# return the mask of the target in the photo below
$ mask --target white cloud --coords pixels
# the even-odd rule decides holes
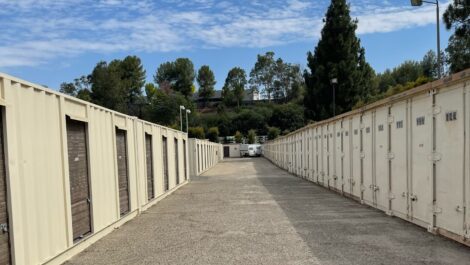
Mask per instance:
[[[0,23],[4,29],[0,37],[0,67],[29,66],[50,62],[58,58],[80,55],[89,52],[103,53],[140,51],[147,52],[162,52],[206,48],[239,47],[264,47],[318,39],[321,30],[323,17],[329,2],[328,0],[315,1],[299,0],[245,1],[183,0],[161,0],[157,2],[148,0],[0,0]],[[393,6],[386,0],[358,0],[351,3],[352,16],[359,19],[358,34],[395,31],[405,28],[420,26],[435,22],[434,6],[425,6],[418,8],[412,8],[407,5]]]

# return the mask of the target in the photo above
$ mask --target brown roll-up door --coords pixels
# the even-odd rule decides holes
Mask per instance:
[[[154,179],[153,174],[154,170],[153,163],[153,159],[152,136],[148,134],[145,134],[146,157],[147,180],[147,190],[148,200],[149,200],[153,199],[155,195],[154,188]]]
[[[126,131],[124,130],[116,129],[116,141],[117,161],[118,169],[119,191],[120,211],[120,215],[123,216],[128,213],[130,209],[129,202],[129,186],[128,173],[127,154],[127,150]]]
[[[10,253],[9,234],[8,229],[9,221],[8,214],[7,193],[6,176],[4,148],[3,127],[3,122],[1,112],[0,113],[0,264],[10,264]]]
[[[188,179],[187,178],[187,159],[186,144],[186,140],[183,140],[183,147],[184,163],[184,180]]]
[[[91,205],[89,183],[88,157],[87,146],[87,141],[86,124],[83,122],[77,121],[67,118],[67,124],[66,122],[67,132],[68,158],[69,166],[70,188],[72,219],[73,237],[75,242],[91,232]]]
[[[175,150],[175,161],[176,177],[176,185],[180,184],[179,183],[179,176],[180,178],[179,169],[179,160],[178,143],[178,139],[175,138],[174,140]]]
[[[230,148],[231,147],[227,146],[222,147],[225,149],[223,149],[224,153],[224,158],[227,157],[231,156],[230,155]]]
[[[163,164],[164,182],[164,187],[165,191],[169,190],[169,185],[168,166],[168,154],[167,143],[167,139],[164,135],[162,138],[162,146],[163,160]]]

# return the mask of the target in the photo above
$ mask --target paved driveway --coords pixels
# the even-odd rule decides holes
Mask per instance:
[[[226,160],[185,186],[72,259],[66,264],[245,264],[419,264],[470,264],[470,249],[452,241],[427,233],[424,229],[350,200],[289,174],[262,158]]]

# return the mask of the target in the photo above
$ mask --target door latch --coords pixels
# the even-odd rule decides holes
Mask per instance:
[[[416,195],[412,195],[411,194],[410,199],[412,202],[416,202],[418,199]]]
[[[8,231],[8,224],[4,223],[0,224],[0,229],[3,233],[7,233]]]
[[[457,212],[463,212],[465,207],[463,207],[459,205],[457,205],[455,209]]]

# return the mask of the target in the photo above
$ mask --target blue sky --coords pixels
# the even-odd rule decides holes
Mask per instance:
[[[314,49],[320,35],[322,20],[330,1],[326,0],[305,1],[301,0],[227,0],[223,1],[209,0],[161,0],[157,1],[143,0],[0,0],[0,23],[2,30],[0,37],[0,71],[56,89],[61,83],[91,72],[96,63],[101,60],[108,61],[128,55],[138,55],[142,60],[150,83],[159,64],[181,57],[188,57],[194,62],[196,69],[205,64],[209,65],[216,74],[217,88],[221,88],[230,68],[240,66],[249,72],[255,61],[257,54],[272,50],[285,61],[306,66],[306,52]],[[350,0],[351,15],[359,20],[358,34],[366,51],[367,60],[377,72],[396,66],[407,59],[420,60],[426,51],[436,47],[435,19],[435,7],[427,4],[417,8],[409,6],[409,0]],[[450,34],[442,25],[441,44],[445,49]],[[442,13],[448,1],[441,1]]]

